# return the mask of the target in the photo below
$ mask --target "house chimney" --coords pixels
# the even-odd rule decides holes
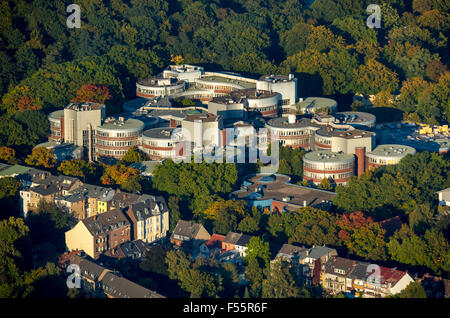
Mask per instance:
[[[303,206],[306,207],[307,206],[307,202],[305,199],[303,202]]]

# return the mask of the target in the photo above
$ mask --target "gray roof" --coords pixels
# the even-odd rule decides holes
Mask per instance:
[[[329,248],[325,246],[315,246],[309,250],[309,255],[307,256],[314,259],[318,259],[331,253],[337,253],[335,248]]]
[[[198,232],[203,226],[200,224],[182,220],[179,220],[173,232],[172,236],[173,238],[173,235],[178,235],[188,237],[192,239],[196,237]]]
[[[283,245],[280,249],[277,255],[277,257],[280,256],[293,256],[296,254],[306,251],[306,248],[302,246],[297,246],[289,244],[283,244]]]
[[[171,139],[175,137],[172,135],[173,131],[177,128],[163,127],[161,128],[155,128],[144,131],[143,136],[145,137],[152,138],[167,139]]]
[[[99,127],[96,128],[99,130],[133,130],[133,131],[137,130],[141,130],[144,128],[144,124],[141,120],[130,118],[122,120],[118,118],[109,118],[105,120],[105,122]]]
[[[134,163],[130,165],[131,167],[137,169],[141,171],[141,174],[146,175],[151,175],[154,173],[153,172],[158,165],[162,165],[163,161],[149,160],[151,161],[145,161]]]
[[[134,240],[136,241],[131,241],[123,243],[117,247],[124,255],[124,257],[136,257],[140,255],[143,256],[144,254],[148,249],[148,245],[146,244],[141,240]]]
[[[367,271],[367,267],[371,264],[367,263],[361,262],[356,262],[356,263],[353,269],[349,275],[348,276],[349,278],[361,280],[365,281],[366,279],[369,274]]]
[[[144,220],[148,218],[168,211],[168,208],[163,197],[159,196],[154,200],[150,200],[150,199],[143,201],[138,202],[131,205],[130,209],[134,216],[138,220]],[[157,205],[159,209],[159,213],[155,209]]]
[[[122,277],[117,276],[110,272],[108,272],[102,277],[101,281],[103,288],[104,292],[113,297],[118,298],[165,298],[165,297],[155,292],[141,286],[129,280]]]
[[[286,117],[276,117],[278,118],[274,118],[267,121],[267,126],[271,127],[288,129],[307,128],[309,127],[314,128],[318,128],[322,126],[312,122],[311,123],[311,119],[303,117],[299,119],[298,119],[293,123],[289,123],[289,119]]]
[[[119,209],[115,209],[110,211],[98,214],[99,215],[92,216],[82,220],[82,221],[91,234],[94,236],[106,233],[114,229],[129,226],[130,224],[126,217]]]
[[[93,280],[98,280],[101,275],[105,270],[105,268],[95,263],[85,259],[77,255],[74,255],[70,257],[70,264],[74,264],[79,266],[80,268],[80,274]]]
[[[410,154],[414,155],[417,151],[412,147],[404,145],[388,144],[383,144],[385,145],[380,145],[375,148],[375,149],[368,153],[367,152],[367,156],[388,157],[400,157],[402,158],[407,155]]]
[[[250,240],[252,237],[252,236],[244,234],[241,234],[241,235],[235,244],[235,245],[242,246],[246,246],[248,245]]]
[[[237,243],[241,235],[241,233],[229,232],[228,232],[224,240],[223,241],[224,243],[235,244]]]
[[[348,276],[351,272],[356,263],[355,261],[348,259],[340,257],[334,257],[324,264],[323,269],[324,272],[327,273],[339,276]],[[337,269],[341,270],[345,272],[344,274],[336,272],[335,269]]]
[[[354,159],[354,155],[352,154],[333,152],[329,150],[320,150],[311,152],[305,154],[303,158],[304,161],[314,162],[331,163],[347,161],[353,161]]]

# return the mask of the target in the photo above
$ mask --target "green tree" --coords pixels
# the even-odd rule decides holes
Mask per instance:
[[[264,241],[264,240],[257,236],[252,236],[254,237],[251,237],[249,242],[247,246],[246,256],[243,258],[248,262],[250,261],[250,259],[255,258],[260,260],[264,263],[266,267],[269,265],[270,259],[269,243]]]
[[[129,148],[121,160],[125,165],[129,165],[134,163],[141,162],[147,159],[147,156],[136,148],[137,147],[131,147],[133,148]]]
[[[31,154],[25,159],[26,164],[39,167],[50,168],[54,167],[56,163],[56,158],[53,151],[54,150],[50,150],[44,147],[38,147],[33,149]]]
[[[291,268],[288,263],[278,260],[270,264],[270,269],[268,270],[267,279],[264,280],[262,284],[262,296],[269,298],[290,298],[295,297],[296,299],[299,295],[299,287],[294,276],[291,272]]]
[[[427,295],[425,290],[421,283],[422,282],[416,281],[418,282],[412,282],[404,289],[401,292],[391,296],[393,298],[427,298]]]

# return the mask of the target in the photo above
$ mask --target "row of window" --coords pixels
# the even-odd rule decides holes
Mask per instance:
[[[383,165],[397,164],[400,161],[398,160],[390,159],[390,160],[374,158],[369,157],[368,159],[369,163],[373,163]]]
[[[147,140],[143,140],[143,144],[154,147],[172,147],[176,144],[170,141],[159,141]]]
[[[315,138],[315,142],[320,143],[320,144],[331,145],[331,138],[323,138],[316,135]]]
[[[120,147],[133,146],[138,145],[138,140],[124,141],[113,141],[97,140],[96,143],[96,145],[105,146],[116,147]]]
[[[324,178],[330,178],[334,180],[338,180],[343,179],[350,178],[353,176],[353,172],[342,173],[336,174],[329,174],[327,173],[323,174],[313,173],[306,171],[304,171],[304,175],[307,177],[312,178],[317,180],[321,180]]]
[[[144,152],[145,152],[150,155],[153,156],[168,158],[172,157],[174,153],[173,151],[166,151],[152,150],[143,148]]]
[[[137,91],[141,93],[146,94],[158,96],[165,96],[167,91],[167,95],[171,95],[185,91],[184,90],[184,86],[182,87],[174,88],[162,87],[158,90],[153,89],[149,89],[137,88]]]
[[[197,82],[196,87],[200,89],[217,90],[231,91],[233,90],[232,87],[228,86],[220,85],[214,85],[208,84],[198,83]]]
[[[108,150],[98,149],[98,151],[97,151],[100,156],[104,155],[107,156],[123,156],[128,151],[126,150]]]
[[[104,137],[116,137],[120,138],[131,137],[138,137],[142,135],[142,130],[138,130],[140,131],[128,132],[109,132],[97,131],[96,134],[97,136]]]
[[[318,163],[314,163],[304,162],[304,167],[308,169],[324,171],[331,171],[347,169],[353,168],[354,166],[353,162],[345,163],[336,163],[332,165],[325,165]]]
[[[293,136],[306,135],[310,136],[310,132],[307,130],[274,130],[274,135],[283,136]]]

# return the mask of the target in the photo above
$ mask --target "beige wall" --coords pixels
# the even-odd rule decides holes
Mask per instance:
[[[355,154],[355,147],[365,147],[366,153],[370,152],[375,145],[375,136],[370,136],[372,137],[368,137],[354,138],[349,139],[338,137],[332,137],[332,152],[339,152],[341,151],[348,154]]]
[[[204,122],[201,125],[201,130],[200,137],[197,137],[202,140],[202,147],[207,145],[212,144],[219,146],[221,142],[220,137],[220,130],[222,127],[222,121]],[[190,135],[191,140],[190,141],[194,142],[196,137],[194,131],[194,122],[188,121],[182,121],[182,128],[188,131]]]
[[[95,259],[94,250],[94,238],[88,230],[82,221],[79,221],[75,227],[65,233],[66,245],[69,251],[79,250],[83,250],[85,253]]]
[[[83,146],[83,130],[87,130],[90,125],[94,131],[96,127],[100,126],[105,114],[103,108],[95,110],[79,111],[68,109],[64,109],[64,136],[66,142],[73,143],[78,146]]]

